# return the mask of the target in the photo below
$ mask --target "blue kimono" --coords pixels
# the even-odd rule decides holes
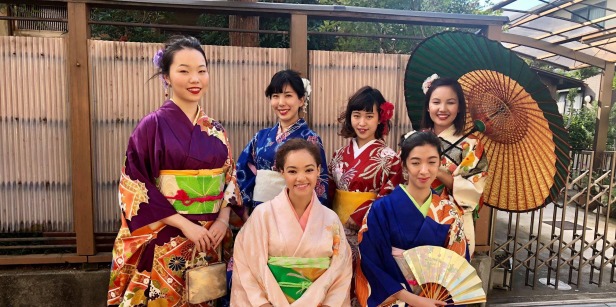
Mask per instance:
[[[462,212],[457,205],[433,192],[431,205],[425,218],[404,190],[399,185],[392,193],[375,201],[368,213],[360,234],[360,241],[359,245],[361,264],[361,269],[369,285],[370,291],[358,289],[358,296],[360,292],[368,294],[367,301],[367,306],[376,306],[382,303],[392,295],[403,289],[413,292],[392,254],[392,247],[405,250],[424,245],[441,246],[452,250],[469,260],[469,256],[462,226]],[[360,296],[359,301],[366,300]]]
[[[294,138],[303,138],[319,146],[321,155],[321,172],[315,190],[320,202],[325,205],[330,206],[327,200],[328,182],[328,170],[326,162],[326,158],[321,139],[317,133],[310,129],[304,119],[300,118],[295,124],[291,125],[287,131],[277,136],[280,124],[278,123],[273,127],[264,129],[258,132],[247,145],[237,160],[237,179],[245,206],[252,209],[262,202],[253,200],[253,196],[256,179],[256,170],[267,170],[276,171],[275,166],[275,155],[279,146],[283,144],[288,140]]]

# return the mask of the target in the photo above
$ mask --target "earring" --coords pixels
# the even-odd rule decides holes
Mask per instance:
[[[168,98],[169,97],[168,88],[166,85],[164,89],[164,94],[165,98]]]
[[[302,111],[306,114],[307,114],[307,107],[308,103],[306,101],[302,107]]]

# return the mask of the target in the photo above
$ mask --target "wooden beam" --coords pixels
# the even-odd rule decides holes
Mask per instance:
[[[233,15],[229,15],[229,29],[239,29],[252,30],[254,31],[259,30],[259,16]],[[255,47],[259,47],[259,33],[248,33],[230,32],[229,35],[229,41],[231,46]],[[228,0],[231,2],[243,2],[256,3],[256,0]]]
[[[601,167],[601,163],[603,159],[603,154],[606,150],[608,129],[609,127],[609,117],[612,105],[612,80],[613,82],[615,68],[614,63],[610,63],[603,72],[601,79],[601,85],[599,93],[597,116],[595,128],[595,135],[593,148],[595,152],[594,161],[595,168]]]
[[[502,27],[500,26],[495,25],[491,25],[487,27],[486,32],[486,37],[492,40],[499,41],[501,41]]]
[[[78,1],[100,7],[148,10],[163,10],[167,11],[194,10],[206,11],[208,13],[219,13],[232,15],[285,16],[292,14],[301,14],[321,19],[412,24],[418,24],[440,26],[471,27],[480,27],[492,24],[501,26],[509,21],[508,17],[502,16],[459,14],[386,9],[333,5],[321,5],[259,2],[254,3],[223,1],[168,0],[41,0],[37,3],[54,2]],[[11,2],[19,2],[16,0],[4,0]],[[34,1],[32,0],[19,0],[23,1]]]
[[[308,60],[307,37],[307,15],[300,15],[294,14],[291,16],[290,37],[290,68],[301,73],[303,77],[308,77]]]
[[[92,255],[96,253],[95,248],[93,218],[93,185],[92,166],[90,104],[89,77],[88,39],[90,35],[88,22],[89,18],[89,9],[86,3],[68,2],[68,56],[67,63],[69,87],[71,144],[71,165],[72,173],[71,182],[72,186],[74,230],[76,234],[77,246],[77,254],[81,256],[86,255]]]
[[[302,77],[309,79],[308,59],[307,36],[308,38],[307,23],[307,15],[301,14],[291,14],[290,37],[290,47],[289,68],[298,71]],[[309,119],[312,112],[310,104],[304,117],[307,122],[310,123]]]
[[[586,54],[582,52],[577,52],[571,49],[558,45],[524,36],[507,33],[501,33],[501,40],[504,42],[525,46],[541,50],[559,55],[581,62],[604,69],[609,62],[607,62],[603,59]]]
[[[521,19],[509,25],[509,28],[513,28],[522,24],[527,23],[543,16],[545,16],[553,13],[570,6],[578,3],[583,1],[585,0],[574,0],[551,8],[536,14],[531,14],[531,15]]]
[[[41,264],[48,264],[71,263],[84,263],[88,261],[86,256],[77,255],[76,253],[70,253],[68,254],[41,254],[19,255],[6,255],[0,256],[0,265],[18,265]]]

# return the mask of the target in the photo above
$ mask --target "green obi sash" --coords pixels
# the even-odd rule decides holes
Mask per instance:
[[[301,297],[306,290],[311,286],[313,282],[325,272],[330,266],[331,259],[327,257],[317,258],[282,257],[269,257],[268,262],[268,266],[286,297],[289,303],[292,303]]]
[[[164,170],[160,171],[160,175],[157,179],[157,187],[161,192],[169,201],[178,213],[185,214],[202,214],[217,213],[220,209],[221,203],[224,193],[224,186],[226,173],[223,167],[218,169],[194,170]]]

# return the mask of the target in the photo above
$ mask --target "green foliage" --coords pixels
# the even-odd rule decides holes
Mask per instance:
[[[405,36],[401,39],[387,38],[339,37],[336,42],[334,50],[345,51],[356,51],[386,53],[411,53],[418,43],[424,38],[440,32],[454,29],[444,27],[408,25],[404,24],[378,23],[338,21],[325,21],[319,31],[325,32],[336,32],[390,36]],[[320,4],[353,6],[405,10],[470,14],[483,13],[480,0],[411,0],[407,1],[391,0],[374,1],[370,0],[321,0]],[[474,29],[458,29],[470,31]]]
[[[568,123],[567,127],[569,132],[570,143],[572,150],[592,150],[595,132],[596,116],[598,108],[595,101],[590,108],[584,106],[579,110],[575,110],[570,112],[571,115],[565,115],[564,118],[565,123]],[[607,140],[607,150],[616,150],[616,125],[609,125]],[[616,119],[616,108],[612,108],[609,119],[612,124]]]
[[[167,36],[166,33],[158,29],[143,27],[134,27],[107,25],[95,25],[91,26],[91,35],[93,39],[123,41],[154,42],[164,42]],[[169,18],[170,14],[169,12],[127,10],[98,8],[94,8],[91,13],[91,19],[95,21],[105,21],[160,24]]]
[[[219,45],[226,46],[230,44],[229,32],[215,31],[204,32],[199,33],[198,37],[203,44],[210,45]],[[201,14],[197,20],[197,25],[205,27],[214,27],[229,28],[229,17],[226,15],[215,15]]]

